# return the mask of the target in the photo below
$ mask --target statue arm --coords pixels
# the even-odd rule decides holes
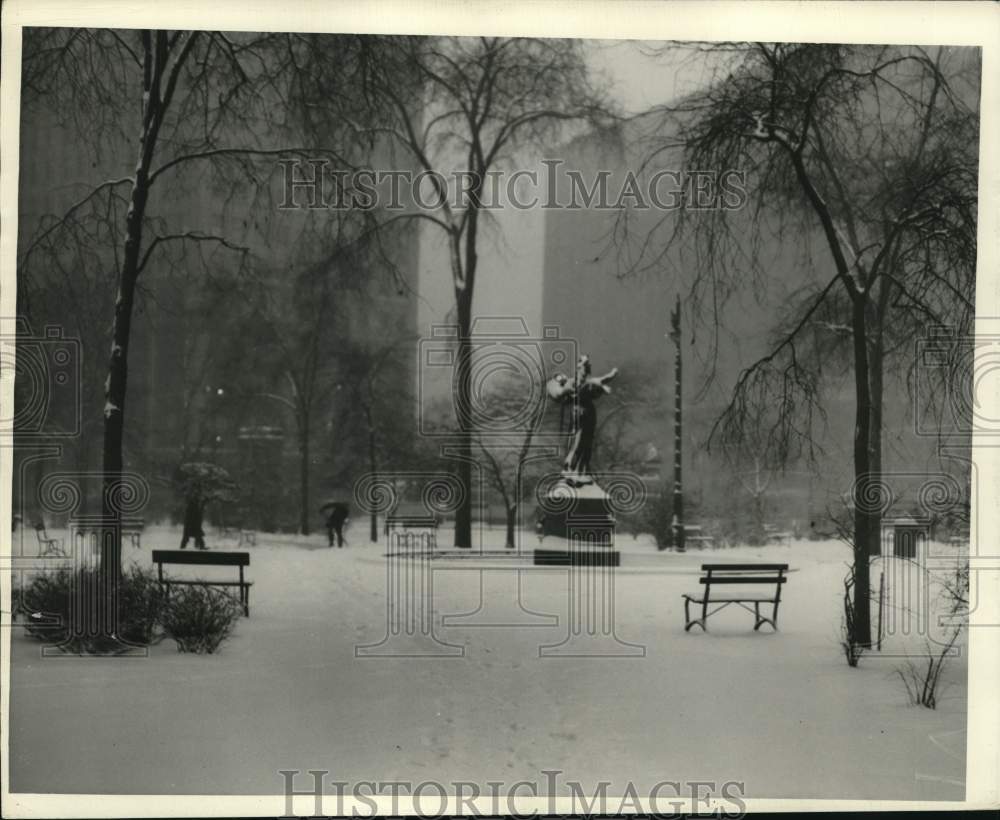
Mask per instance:
[[[616,378],[619,372],[617,368],[611,368],[613,369],[603,376],[597,378],[596,380],[603,389],[605,393],[610,393],[610,388],[606,384]]]

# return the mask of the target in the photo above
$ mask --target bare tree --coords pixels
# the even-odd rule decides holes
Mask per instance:
[[[322,259],[286,276],[268,275],[260,282],[253,319],[259,330],[266,331],[262,358],[280,386],[278,392],[267,390],[257,394],[287,407],[294,421],[299,459],[299,531],[305,535],[309,534],[312,507],[310,481],[314,427],[317,411],[326,404],[337,384],[339,369],[338,358],[346,338],[343,303],[348,292],[360,286],[369,270],[364,243],[358,234],[348,234],[352,221],[343,214],[333,217],[340,226],[339,235],[332,238]]]
[[[820,399],[822,367],[815,355],[817,321],[827,321],[834,335],[823,343],[849,345],[856,411],[853,455],[857,503],[854,510],[854,638],[859,646],[871,645],[868,562],[880,523],[870,501],[881,466],[882,391],[887,351],[898,351],[929,322],[969,325],[975,281],[978,118],[978,68],[971,51],[835,45],[739,43],[691,46],[717,67],[710,83],[678,104],[657,111],[647,163],[655,163],[671,150],[682,150],[687,166],[719,173],[745,172],[749,200],[742,213],[720,208],[667,215],[653,228],[660,240],[646,242],[632,269],[656,267],[683,240],[690,240],[699,257],[691,297],[705,324],[717,331],[722,306],[737,287],[767,283],[764,247],[801,247],[803,238],[815,237],[825,250],[825,263],[811,270],[780,321],[769,350],[739,375],[730,403],[713,430],[713,438],[739,442],[748,434],[746,420],[768,405],[778,408],[766,440],[780,462],[812,449],[812,424],[824,413]]]
[[[340,351],[338,357],[341,373],[338,382],[347,386],[348,402],[340,410],[337,421],[340,432],[334,444],[336,450],[346,449],[346,440],[358,427],[346,415],[356,416],[360,410],[361,436],[368,474],[378,474],[382,457],[391,453],[397,466],[407,448],[407,440],[412,441],[412,427],[402,428],[397,422],[409,420],[406,413],[400,413],[401,408],[415,401],[401,359],[405,353],[412,353],[413,337],[403,334],[388,338],[385,343],[374,347],[351,345]],[[369,519],[369,535],[371,543],[377,543],[379,534],[377,513],[373,509]]]
[[[108,227],[102,236],[89,235],[114,273],[115,294],[103,414],[103,513],[113,516],[123,463],[129,346],[137,291],[142,273],[172,246],[223,248],[245,258],[247,250],[230,236],[172,225],[154,214],[160,192],[170,191],[188,172],[200,174],[199,183],[238,178],[244,197],[269,196],[270,167],[262,173],[254,162],[292,156],[344,159],[342,151],[314,143],[305,148],[279,117],[296,77],[295,51],[285,35],[155,30],[121,31],[60,28],[24,31],[23,98],[27,107],[38,105],[55,115],[67,135],[83,140],[98,158],[109,155],[115,168],[132,167],[123,175],[87,184],[87,192],[59,214],[45,218],[20,255],[22,270],[59,251],[65,236],[83,236],[97,221]],[[121,539],[106,539],[101,566],[117,580],[120,574]],[[326,93],[340,93],[340,87],[330,87]]]
[[[385,105],[385,120],[369,131],[402,150],[429,182],[431,207],[396,215],[393,219],[420,219],[439,228],[446,237],[458,330],[455,385],[459,427],[456,452],[458,477],[467,488],[471,486],[473,426],[470,411],[473,301],[480,253],[480,229],[490,172],[499,168],[515,147],[552,135],[559,123],[591,116],[602,110],[589,80],[587,67],[579,41],[514,38],[449,38],[405,37],[380,40],[366,75],[366,89]],[[455,519],[455,546],[471,548],[471,493],[466,493]],[[456,182],[461,191],[449,190],[449,178]]]
[[[545,458],[553,458],[558,454],[547,448],[533,448],[535,434],[541,425],[546,408],[543,394],[539,393],[537,402],[531,405],[531,386],[525,384],[526,374],[516,374],[509,377],[497,379],[486,394],[482,395],[477,410],[496,424],[490,424],[494,432],[477,430],[473,436],[488,483],[501,497],[505,514],[505,548],[516,548],[516,528],[520,504],[525,492],[527,466],[532,462]],[[516,436],[495,432],[503,427],[512,419],[518,419]]]

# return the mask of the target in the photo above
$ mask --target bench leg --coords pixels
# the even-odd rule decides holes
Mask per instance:
[[[706,619],[704,618],[691,620],[689,610],[690,599],[686,598],[684,599],[685,619],[685,631],[688,632],[695,625],[700,625],[703,631],[707,631],[706,626]]]
[[[245,587],[241,587],[243,608],[244,613],[245,617],[249,617],[249,594],[250,590],[248,586],[243,586]]]
[[[777,620],[777,601],[775,603],[771,619],[761,616],[759,609],[760,603],[755,601],[755,623],[754,630],[757,631],[766,623],[771,625],[773,630],[777,630],[776,622]]]

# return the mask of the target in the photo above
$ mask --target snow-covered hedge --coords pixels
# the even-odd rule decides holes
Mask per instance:
[[[164,611],[163,623],[166,633],[175,640],[180,652],[214,653],[225,639],[231,634],[234,625],[241,614],[240,604],[228,594],[208,587],[183,587],[172,595]]]

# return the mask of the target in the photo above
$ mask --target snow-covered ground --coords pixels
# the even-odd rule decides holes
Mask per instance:
[[[937,711],[909,705],[896,669],[905,662],[890,651],[923,643],[919,635],[887,638],[882,657],[872,653],[853,669],[846,665],[839,644],[843,576],[850,555],[843,545],[830,541],[659,554],[648,539],[619,538],[623,564],[615,574],[615,631],[620,641],[644,647],[644,654],[630,657],[540,657],[539,646],[560,644],[567,632],[567,568],[537,568],[516,559],[434,561],[434,632],[441,641],[461,648],[446,656],[356,657],[356,646],[377,643],[386,635],[386,549],[364,542],[364,526],[354,523],[347,549],[327,549],[324,537],[260,536],[251,551],[251,612],[216,656],[183,655],[166,639],[141,659],[41,659],[39,644],[12,630],[11,726],[11,790],[17,792],[248,794],[282,793],[281,769],[327,769],[334,780],[542,781],[542,769],[558,769],[583,784],[611,781],[613,794],[631,780],[641,790],[663,780],[743,780],[746,796],[760,798],[961,799],[964,795],[967,663],[963,656],[948,662]],[[699,564],[714,561],[786,561],[793,571],[784,591],[778,633],[752,632],[752,616],[734,606],[712,617],[708,634],[684,632],[681,592],[696,590]],[[150,528],[128,558],[149,567],[151,548],[177,548],[177,529]],[[417,634],[388,645],[398,652],[450,651]],[[236,542],[209,537],[213,549],[236,549]],[[523,610],[513,603],[519,577]]]

